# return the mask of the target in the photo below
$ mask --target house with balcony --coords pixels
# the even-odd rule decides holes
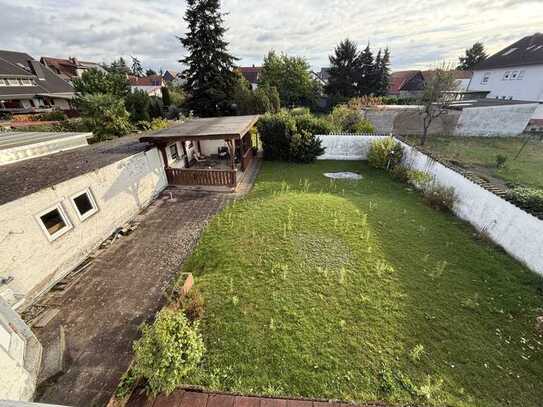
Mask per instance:
[[[56,110],[72,110],[72,100],[75,95],[73,87],[47,66],[34,59],[30,55],[20,52],[0,50],[0,113],[35,113]]]

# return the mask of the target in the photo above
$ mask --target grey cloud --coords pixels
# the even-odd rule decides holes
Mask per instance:
[[[543,15],[543,2],[531,0],[398,0],[334,0],[329,2],[278,0],[223,0],[223,9],[227,14],[224,19],[229,29],[226,34],[232,53],[240,58],[240,64],[259,64],[269,49],[304,56],[315,68],[328,64],[328,56],[339,41],[348,37],[358,42],[362,46],[369,42],[375,48],[391,47],[393,68],[399,69],[432,65],[439,61],[456,59],[464,49],[481,39],[492,52],[523,36],[537,31],[539,24],[537,17]],[[184,8],[183,1],[172,7],[160,0],[17,0],[0,0],[2,34],[0,48],[25,51],[35,56],[71,56],[100,61],[109,61],[119,56],[136,55],[146,67],[179,68],[178,60],[185,54],[176,36],[184,32],[186,25],[183,20]]]

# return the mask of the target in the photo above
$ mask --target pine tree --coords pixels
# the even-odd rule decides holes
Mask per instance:
[[[360,78],[359,82],[357,86],[359,95],[369,95],[373,93],[374,89],[375,78],[374,73],[375,67],[373,54],[368,43],[366,48],[360,53],[359,60],[360,74]]]
[[[131,56],[132,62],[131,71],[132,75],[139,77],[142,77],[144,72],[140,60],[135,57]]]
[[[381,58],[381,50],[379,50],[378,56],[376,59],[376,69],[377,73],[376,83],[375,87],[374,92],[376,96],[383,96],[387,95],[390,79],[390,52],[388,48],[386,48]]]
[[[465,56],[459,58],[459,64],[457,69],[462,70],[473,70],[474,66],[488,58],[485,51],[484,46],[481,42],[476,42],[473,46],[465,51]]]
[[[120,57],[118,60],[114,60],[107,68],[108,71],[112,73],[117,73],[125,75],[131,72],[124,58]]]
[[[348,99],[356,96],[358,92],[357,88],[360,77],[360,70],[361,72],[359,53],[356,44],[348,39],[344,39],[334,50],[334,55],[329,55],[330,66],[328,83],[325,88],[327,94],[333,98],[344,99]]]
[[[220,10],[220,0],[187,0],[187,10],[184,18],[188,25],[188,32],[185,37],[180,37],[180,41],[187,52],[187,56],[179,61],[187,66],[184,72],[186,83],[184,87],[188,95],[187,107],[199,116],[218,116],[232,113],[232,99],[235,86],[234,65],[235,58],[227,51],[228,44],[223,38],[226,30],[223,26],[223,16]]]

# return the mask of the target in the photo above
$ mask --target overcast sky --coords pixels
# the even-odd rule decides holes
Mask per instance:
[[[445,61],[456,62],[459,55],[476,41],[482,41],[491,54],[522,37],[543,29],[543,0],[222,0],[222,10],[228,14],[225,18],[230,51],[240,59],[239,65],[260,64],[264,55],[271,49],[305,57],[315,69],[328,64],[328,56],[339,41],[348,37],[363,47],[369,42],[375,48],[388,46],[392,52],[392,69],[427,68]],[[75,56],[82,60],[109,61],[119,56],[137,56],[145,67],[179,70],[178,60],[185,53],[175,35],[182,35],[186,27],[183,20],[185,1],[143,0],[0,0],[0,49],[24,51],[36,58],[43,56],[62,57]]]

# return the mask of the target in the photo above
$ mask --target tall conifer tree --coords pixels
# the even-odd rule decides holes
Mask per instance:
[[[187,66],[184,72],[186,83],[184,87],[188,95],[187,106],[199,116],[215,116],[232,114],[232,99],[235,86],[234,63],[236,59],[227,51],[228,43],[223,39],[226,29],[223,25],[223,15],[220,10],[220,0],[187,0],[187,10],[184,18],[188,25],[188,33],[179,39],[187,52],[187,56],[179,61]]]

